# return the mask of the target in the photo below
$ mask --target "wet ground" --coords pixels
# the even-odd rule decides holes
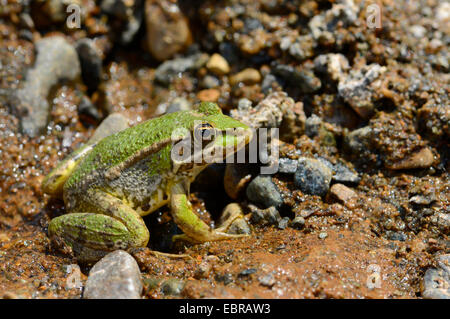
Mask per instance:
[[[237,240],[190,245],[170,245],[167,238],[177,232],[166,207],[144,219],[151,233],[150,247],[130,251],[141,268],[144,285],[143,296],[147,298],[422,298],[426,270],[437,266],[435,257],[450,253],[449,235],[450,223],[449,137],[450,133],[449,75],[450,6],[444,1],[380,1],[382,28],[369,28],[367,24],[367,5],[361,1],[194,1],[178,1],[183,15],[169,18],[154,8],[144,14],[143,2],[132,0],[134,15],[118,18],[106,7],[101,8],[92,1],[79,1],[85,9],[80,28],[69,29],[47,0],[38,7],[29,6],[19,0],[9,0],[0,11],[0,298],[81,298],[83,289],[70,285],[70,266],[77,263],[76,259],[53,250],[46,229],[51,218],[65,213],[64,203],[43,193],[40,186],[43,178],[62,159],[91,137],[95,129],[108,114],[118,112],[129,118],[132,126],[182,103],[189,107],[201,100],[216,101],[226,113],[255,125],[245,108],[236,109],[246,103],[266,111],[264,100],[273,92],[286,92],[292,101],[283,100],[281,128],[280,156],[292,162],[305,158],[319,159],[335,171],[323,194],[298,182],[300,171],[273,174],[267,183],[273,184],[282,203],[275,205],[279,219],[256,220],[270,206],[248,192],[247,186],[259,173],[254,167],[234,167],[226,173],[223,165],[209,170],[193,184],[191,198],[195,209],[204,220],[214,225],[226,204],[237,202],[242,207],[252,235]],[[93,84],[85,78],[95,78],[95,68],[78,66],[82,72],[72,79],[59,79],[46,93],[47,107],[20,107],[35,93],[15,94],[25,87],[37,59],[36,44],[42,37],[63,36],[73,47],[83,38],[93,38],[100,63],[99,82]],[[160,48],[155,21],[166,21],[166,28],[189,29],[190,35],[178,40],[179,46]],[[149,248],[191,256],[179,259],[151,255]],[[228,67],[206,63],[215,52],[228,61]],[[196,59],[197,65],[183,68],[179,58]],[[90,267],[81,265],[81,284],[86,282]],[[168,6],[169,1],[146,1],[146,6]],[[348,175],[337,178],[337,162],[345,167]],[[162,61],[174,61],[173,70],[162,69]],[[327,169],[314,161],[322,174]],[[238,74],[249,67],[254,71]],[[44,126],[37,122],[43,116]]]

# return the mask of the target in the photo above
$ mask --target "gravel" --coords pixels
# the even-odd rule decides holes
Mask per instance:
[[[330,184],[332,176],[332,170],[320,161],[315,159],[307,158],[303,157],[298,160],[298,168],[294,176],[294,184],[303,192],[307,194],[314,195],[324,196],[328,191]]]
[[[126,252],[121,250],[117,250],[107,255],[94,265],[90,271],[83,294],[83,298],[88,299],[140,299],[143,287],[140,270],[134,258]]]

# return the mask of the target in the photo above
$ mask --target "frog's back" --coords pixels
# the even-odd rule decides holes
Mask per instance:
[[[163,150],[162,155],[167,155],[172,133],[175,128],[184,127],[188,127],[192,121],[194,115],[187,112],[176,112],[157,118],[151,119],[136,126],[127,129],[105,138],[99,142],[81,162],[67,181],[64,186],[65,191],[69,191],[74,189],[83,190],[92,187],[104,185],[105,174],[113,168],[117,168],[117,174],[128,167],[127,163],[131,163],[136,166],[140,160],[145,160],[139,158],[143,150],[153,148],[158,151],[159,156],[149,158],[146,160],[155,161],[161,156],[161,150]],[[161,158],[157,164],[159,169],[169,169],[170,159]]]

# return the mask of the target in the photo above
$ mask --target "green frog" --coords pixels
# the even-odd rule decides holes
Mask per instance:
[[[194,243],[231,239],[244,236],[236,234],[228,234],[227,231],[233,220],[229,220],[218,228],[214,229],[209,226],[194,213],[189,198],[190,184],[201,171],[212,162],[220,162],[246,145],[252,139],[252,131],[248,126],[224,114],[216,103],[202,102],[194,110],[171,113],[144,122],[104,138],[94,143],[88,143],[71,154],[46,176],[42,184],[43,191],[51,196],[63,198],[67,213],[51,220],[48,230],[52,243],[64,251],[72,253],[81,262],[94,262],[113,250],[145,247],[149,239],[149,232],[142,217],[155,211],[165,205],[169,205],[172,218],[184,234],[174,236],[174,240],[182,239]]]

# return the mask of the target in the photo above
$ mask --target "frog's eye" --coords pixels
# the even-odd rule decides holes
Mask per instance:
[[[194,139],[197,141],[204,141],[213,140],[215,136],[215,130],[213,126],[207,123],[203,123],[201,124],[196,126],[194,130]]]

